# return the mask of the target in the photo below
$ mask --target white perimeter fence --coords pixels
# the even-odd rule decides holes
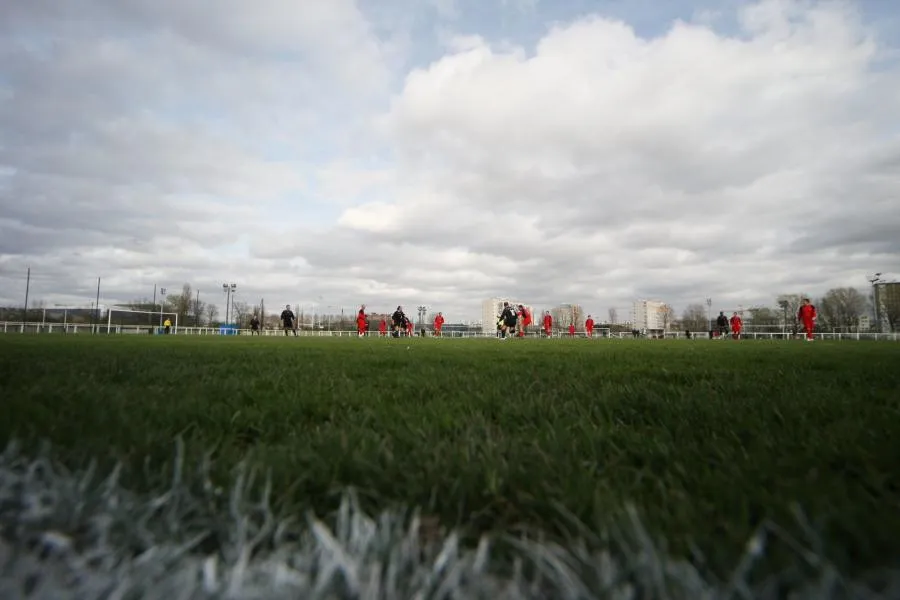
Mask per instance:
[[[156,326],[93,324],[72,324],[29,322],[0,322],[0,333],[104,335],[137,335],[160,334],[163,330]],[[900,341],[900,333],[848,332],[833,332],[821,331],[814,334],[817,339],[828,340],[843,340]],[[252,332],[248,329],[239,330],[225,327],[171,327],[171,334],[179,335],[230,336],[237,335],[250,336]],[[357,337],[357,331],[319,330],[297,330],[296,333],[288,331],[288,337]],[[761,332],[746,331],[741,334],[742,339],[768,340],[795,339],[805,337],[803,333]],[[446,338],[493,338],[497,336],[476,331],[461,331],[445,330],[441,337]],[[633,337],[630,332],[613,333],[596,333],[589,339],[629,339]],[[260,332],[261,337],[286,336],[282,329],[265,329]],[[664,339],[686,339],[684,332],[668,332]],[[694,333],[693,340],[709,340],[709,333]],[[539,330],[531,330],[526,337],[533,338],[544,337]],[[565,330],[553,333],[554,338],[571,338]],[[370,331],[367,337],[382,337],[378,331]],[[718,338],[714,341],[731,340],[731,335]],[[574,337],[587,338],[583,331],[576,333]],[[433,332],[428,331],[425,336],[433,338]],[[414,335],[418,337],[421,331],[416,331]]]

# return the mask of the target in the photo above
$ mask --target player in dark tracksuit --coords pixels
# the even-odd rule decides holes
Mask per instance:
[[[720,312],[720,314],[717,318],[717,336],[722,337],[727,336],[729,329],[729,325],[727,317],[724,314],[724,312]]]
[[[515,311],[510,306],[508,302],[504,302],[503,308],[498,320],[500,325],[500,335],[501,339],[505,339],[507,336],[507,332],[511,330],[515,331],[516,324],[518,319]]]
[[[403,311],[401,306],[398,306],[396,310],[392,315],[392,319],[393,337],[400,337],[402,331],[406,331],[408,323],[408,319]]]
[[[293,312],[290,308],[290,305],[286,305],[285,309],[281,313],[280,317],[283,324],[284,335],[288,337],[289,332],[293,332],[293,335],[296,336],[298,332],[294,328],[294,324],[295,316]]]

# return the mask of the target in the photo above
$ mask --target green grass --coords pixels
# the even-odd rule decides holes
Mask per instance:
[[[412,504],[471,534],[531,527],[565,538],[575,533],[560,507],[596,529],[613,522],[627,503],[634,503],[650,532],[666,539],[667,551],[684,556],[696,547],[719,573],[735,564],[757,525],[770,518],[798,536],[801,529],[790,510],[798,503],[825,545],[823,551],[841,567],[854,572],[900,559],[900,367],[900,344],[881,343],[527,340],[398,340],[388,339],[29,336],[9,335],[0,338],[0,442],[51,440],[56,457],[73,466],[91,458],[131,465],[131,484],[149,489],[163,482],[177,436],[183,436],[189,457],[213,448],[214,467],[222,479],[247,455],[271,469],[277,506],[284,511],[313,508],[320,513],[331,510],[344,486],[355,486],[370,509]],[[773,553],[766,568],[782,567],[791,559],[786,547]],[[156,465],[144,474],[144,458]]]

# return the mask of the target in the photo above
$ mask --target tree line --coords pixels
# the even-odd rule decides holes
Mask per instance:
[[[803,298],[809,297],[817,309],[818,315],[817,327],[828,330],[856,330],[859,326],[862,318],[873,315],[874,299],[851,287],[831,288],[821,297],[817,298],[803,294],[782,294],[776,297],[774,306],[754,306],[745,310],[744,318],[746,323],[758,331],[789,329],[799,328],[798,311]],[[710,326],[710,317],[714,322],[717,314],[708,315],[707,308],[702,304],[696,303],[687,306],[683,313],[680,325],[682,329],[694,331],[707,331]],[[893,331],[900,322],[900,302],[884,304],[885,316]],[[878,325],[870,319],[870,327],[878,330]]]

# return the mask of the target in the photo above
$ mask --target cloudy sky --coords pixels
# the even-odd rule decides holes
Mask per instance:
[[[0,3],[0,304],[23,304],[26,267],[32,268],[31,299],[88,306],[101,276],[103,303],[152,297],[154,283],[174,290],[189,281],[205,300],[223,304],[222,282],[238,283],[237,299],[274,307],[283,303],[386,310],[400,303],[441,308],[451,320],[477,318],[482,298],[509,295],[541,307],[576,301],[598,315],[615,306],[622,315],[636,298],[661,298],[677,308],[712,296],[715,310],[772,302],[778,292],[821,293],[831,286],[865,286],[867,272],[900,273],[900,8],[895,0],[855,2],[691,0],[373,0],[31,0]]]

